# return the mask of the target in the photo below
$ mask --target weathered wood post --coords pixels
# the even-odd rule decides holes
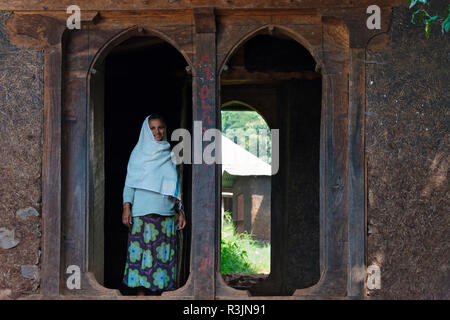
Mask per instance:
[[[42,295],[55,296],[60,294],[61,279],[59,271],[61,267],[61,220],[60,216],[61,208],[61,115],[61,74],[62,60],[61,43],[57,43],[50,47],[44,49],[44,128],[42,174],[42,209],[43,229],[42,262],[43,267],[41,275],[41,279]]]
[[[194,144],[193,184],[192,201],[192,226],[193,242],[192,263],[195,270],[193,281],[195,299],[214,299],[215,293],[215,283],[216,223],[216,172],[215,163],[207,165],[201,157],[201,164],[195,164],[196,156],[202,154],[209,141],[203,142],[202,137],[198,137],[199,132],[195,130],[194,124],[194,141],[201,141],[201,150],[196,149],[199,145]],[[216,30],[214,8],[209,7],[194,8],[195,34],[195,61],[196,73],[193,84],[194,98],[193,117],[194,121],[201,121],[201,135],[207,130],[216,127],[216,43],[215,34]]]

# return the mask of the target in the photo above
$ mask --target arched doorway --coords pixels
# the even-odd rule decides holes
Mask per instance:
[[[310,287],[320,280],[320,194],[320,148],[321,126],[322,76],[316,69],[316,62],[309,51],[278,28],[264,28],[254,34],[234,50],[225,63],[221,71],[220,97],[223,102],[234,100],[244,101],[253,107],[265,118],[271,129],[279,129],[279,147],[274,146],[279,152],[278,168],[273,173],[271,181],[271,273],[269,278],[234,281],[239,285],[228,284],[239,289],[248,289],[252,295],[292,295],[296,289]]]
[[[93,67],[94,71],[90,83],[90,169],[91,173],[90,188],[89,247],[89,271],[93,272],[98,282],[108,288],[121,290],[122,294],[131,295],[135,292],[122,285],[122,279],[126,254],[126,242],[128,231],[121,223],[122,195],[128,158],[137,141],[142,121],[147,115],[156,112],[163,116],[168,126],[168,141],[172,131],[178,128],[192,129],[192,85],[188,65],[184,57],[169,43],[156,36],[130,37],[117,45],[102,59],[97,61]],[[178,233],[179,254],[177,278],[179,287],[184,284],[189,274],[190,240],[190,229],[191,167],[185,164],[180,166],[183,189],[182,193],[188,224],[184,230]]]

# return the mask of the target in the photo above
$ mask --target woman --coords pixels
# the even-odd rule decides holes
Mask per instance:
[[[123,192],[123,208],[122,223],[129,228],[127,257],[123,281],[128,287],[137,288],[137,295],[145,295],[145,288],[153,291],[174,290],[176,282],[177,258],[177,246],[175,224],[180,231],[186,224],[184,213],[179,193],[180,184],[175,165],[172,161],[170,147],[166,137],[166,126],[162,117],[157,114],[152,114],[146,118],[142,126],[138,142],[132,152],[128,163],[126,180]]]

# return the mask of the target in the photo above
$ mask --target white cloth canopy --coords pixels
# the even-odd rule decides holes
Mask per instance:
[[[222,173],[225,171],[232,175],[244,176],[255,175],[271,175],[271,165],[260,159],[237,144],[228,138],[222,135]]]

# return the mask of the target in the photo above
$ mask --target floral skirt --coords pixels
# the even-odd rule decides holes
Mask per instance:
[[[132,227],[128,235],[128,248],[123,283],[129,287],[137,287],[142,286],[152,291],[171,290],[176,290],[177,255],[176,224],[177,215],[171,216],[164,216],[156,214],[149,214],[143,216],[133,217],[133,222]]]

